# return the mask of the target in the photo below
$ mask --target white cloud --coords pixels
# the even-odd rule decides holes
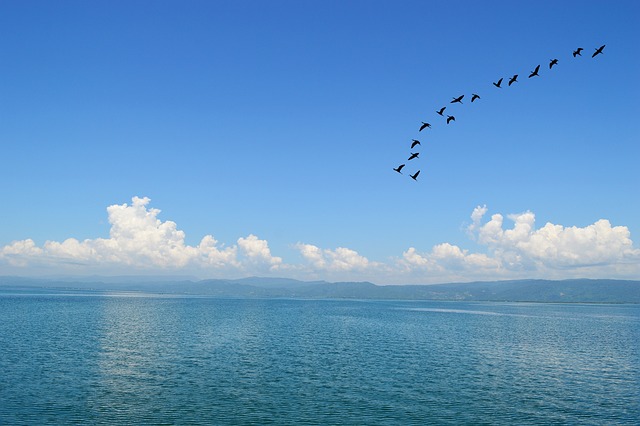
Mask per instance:
[[[413,246],[404,252],[398,264],[410,281],[426,283],[448,281],[464,281],[491,277],[499,278],[502,273],[500,262],[484,254],[471,253],[456,246],[448,243],[443,243],[433,247],[430,253],[419,253]]]
[[[37,247],[32,239],[25,240],[12,242],[10,245],[4,246],[0,252],[0,259],[5,259],[10,265],[17,266],[26,266],[30,258],[41,256],[43,252],[43,249]]]
[[[242,250],[251,263],[257,264],[268,265],[271,270],[276,270],[282,263],[282,258],[272,256],[266,240],[261,240],[251,233],[247,238],[238,238],[238,245]]]
[[[525,268],[538,270],[592,267],[602,265],[613,267],[618,264],[623,270],[625,264],[640,263],[640,250],[634,249],[628,228],[623,226],[612,227],[609,221],[602,219],[584,228],[570,227],[548,223],[539,229],[535,230],[535,216],[531,211],[507,217],[515,223],[511,229],[503,229],[503,216],[495,213],[485,225],[480,224],[481,217],[476,216],[469,230],[476,234],[478,242],[487,246],[497,260],[501,261],[505,267],[515,269]]]
[[[471,214],[472,223],[467,227],[468,234],[478,243],[486,248],[488,253],[473,253],[448,243],[436,245],[427,253],[420,253],[413,246],[404,252],[398,263],[408,280],[415,282],[469,281],[482,279],[537,278],[559,279],[580,277],[637,278],[640,274],[640,249],[634,249],[628,228],[623,226],[613,227],[609,221],[602,219],[586,227],[565,227],[548,223],[539,229],[535,229],[535,214],[529,211],[506,216],[514,225],[506,229],[503,214],[493,214],[487,222],[481,222],[488,211],[487,206],[477,206]]]
[[[111,226],[109,239],[98,238],[79,241],[71,237],[62,242],[48,241],[39,249],[31,239],[15,242],[1,249],[0,258],[15,266],[48,265],[72,265],[73,269],[83,265],[88,271],[97,266],[109,266],[130,267],[136,269],[165,269],[176,270],[191,266],[206,266],[212,268],[238,268],[237,247],[220,247],[215,239],[210,235],[206,235],[197,247],[186,245],[184,232],[177,229],[176,223],[171,221],[161,221],[158,217],[160,210],[146,207],[151,202],[149,198],[133,197],[131,204],[114,205],[107,207],[108,219]]]
[[[159,219],[160,210],[149,207],[149,198],[133,197],[131,204],[113,205],[106,208],[110,227],[109,238],[78,240],[71,237],[61,242],[47,241],[40,247],[31,239],[15,241],[0,248],[0,273],[30,271],[36,268],[52,272],[101,273],[180,271],[207,277],[214,275],[224,277],[260,274],[274,274],[302,279],[369,280],[378,283],[427,283],[518,278],[570,278],[577,277],[638,278],[640,274],[640,250],[634,248],[628,227],[614,226],[604,218],[584,228],[547,223],[539,229],[535,229],[535,215],[531,211],[506,216],[506,220],[513,223],[510,227],[505,224],[505,215],[495,214],[485,221],[489,209],[485,206],[477,206],[471,214],[472,223],[466,228],[469,235],[485,252],[475,252],[444,242],[424,251],[411,247],[386,263],[373,261],[349,248],[327,249],[299,242],[292,247],[302,255],[303,263],[287,264],[282,257],[272,255],[268,242],[252,234],[237,239],[236,245],[224,246],[211,235],[205,235],[197,246],[185,244],[185,235],[173,221]]]
[[[372,266],[378,266],[366,258],[360,255],[356,251],[343,247],[339,247],[334,250],[326,249],[321,249],[313,245],[298,243],[295,246],[300,252],[305,260],[316,269],[330,271],[334,272],[339,271],[363,271]]]

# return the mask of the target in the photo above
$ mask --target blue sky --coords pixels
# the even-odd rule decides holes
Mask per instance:
[[[426,283],[481,279],[597,277],[640,278],[640,181],[639,30],[640,6],[636,1],[493,2],[359,1],[162,1],[5,1],[0,4],[0,166],[0,274],[36,275],[49,274],[187,273],[203,278],[265,275],[334,280],[371,280],[381,284]],[[420,158],[407,163],[412,138],[421,139]],[[434,111],[445,105],[457,120],[448,126]],[[515,85],[496,89],[491,82],[517,74]],[[432,123],[434,128],[418,133],[421,120]],[[603,55],[590,58],[596,47],[606,44]],[[463,105],[450,105],[451,98],[463,94]],[[407,162],[403,177],[391,169]],[[526,77],[540,63],[540,78]],[[571,57],[577,46],[585,49],[582,57]],[[547,69],[551,58],[559,58],[557,68]],[[482,99],[470,104],[470,93],[478,93]],[[406,175],[421,170],[417,183]]]

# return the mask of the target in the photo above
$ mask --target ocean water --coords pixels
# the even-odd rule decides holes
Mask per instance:
[[[249,300],[122,294],[68,294],[8,293],[0,293],[0,425],[89,424],[260,424],[352,424],[357,425],[492,424],[549,424],[640,425],[640,305],[610,305],[314,300]]]

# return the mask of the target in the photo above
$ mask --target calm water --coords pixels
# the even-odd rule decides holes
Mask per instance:
[[[10,294],[0,292],[0,424],[367,424],[640,424],[640,306],[371,301],[240,300],[146,296]]]

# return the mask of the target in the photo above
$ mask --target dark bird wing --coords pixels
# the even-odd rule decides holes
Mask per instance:
[[[582,48],[578,48],[573,52],[573,56],[575,57],[578,56],[581,56],[581,51],[585,49]]]
[[[419,155],[419,153],[411,153],[411,156],[407,159],[410,160],[411,160],[418,157]]]
[[[480,99],[479,95],[475,94],[473,94],[472,97],[471,102],[474,102],[476,99]]]
[[[597,48],[593,55],[592,54],[592,58],[599,54],[603,53],[603,49],[605,48],[605,45],[600,46],[602,47]]]
[[[500,78],[496,84],[494,81],[493,85],[499,88],[502,87],[500,86],[503,80],[503,78]]]
[[[447,124],[448,124],[452,121],[455,121],[455,117],[453,116],[448,116],[447,120]]]
[[[442,107],[439,111],[436,111],[438,114],[442,116],[444,111],[445,111],[446,107]]]
[[[453,103],[457,103],[455,102],[462,103],[461,101],[464,97],[464,95],[462,95],[456,98],[454,97],[452,101],[450,102]]]
[[[419,130],[420,131],[421,131],[425,128],[430,127],[432,126],[428,123],[423,122]]]
[[[412,179],[417,181],[417,178],[420,173],[420,170],[418,170],[414,175],[410,175],[410,176]]]
[[[411,144],[411,149],[412,149],[417,145],[421,145],[420,141],[414,139],[412,145]]]
[[[401,174],[402,174],[401,172],[402,168],[406,165],[404,164],[399,165],[397,168],[392,169],[395,171]]]
[[[509,81],[508,84],[509,86],[513,83],[518,81],[517,80],[518,74],[514,75]]]
[[[535,69],[529,76],[529,78],[533,77],[534,76],[539,76],[538,72],[540,67],[540,65],[538,65]]]
[[[549,68],[550,69],[555,65],[559,62],[558,61],[557,59],[554,59],[550,61]]]

